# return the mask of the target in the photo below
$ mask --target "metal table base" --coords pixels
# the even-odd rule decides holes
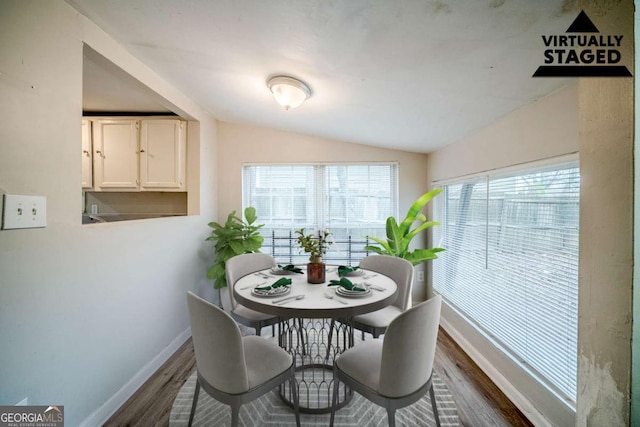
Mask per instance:
[[[329,319],[280,319],[278,340],[281,347],[289,352],[294,358],[295,362],[300,411],[304,413],[320,414],[330,412],[331,408],[333,388],[333,364],[337,356],[347,349],[353,346],[353,325],[351,319],[333,322]],[[337,409],[346,405],[352,397],[352,390],[340,383]],[[293,398],[289,383],[287,382],[280,386],[280,398],[288,405],[293,407]]]

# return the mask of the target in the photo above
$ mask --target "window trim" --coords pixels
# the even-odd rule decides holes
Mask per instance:
[[[574,153],[565,154],[528,162],[521,163],[504,167],[498,167],[474,173],[454,177],[431,181],[432,188],[460,183],[472,179],[479,179],[488,177],[493,178],[504,178],[524,173],[528,171],[550,167],[563,163],[567,163],[579,161],[579,152],[572,152]]]

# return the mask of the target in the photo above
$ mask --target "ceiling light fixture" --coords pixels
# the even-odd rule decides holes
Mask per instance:
[[[274,76],[267,80],[267,85],[273,94],[277,102],[286,110],[295,108],[301,105],[305,100],[311,96],[311,91],[308,85],[301,81],[292,77],[286,76]]]

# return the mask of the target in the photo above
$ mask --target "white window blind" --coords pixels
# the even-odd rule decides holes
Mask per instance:
[[[304,227],[308,233],[328,229],[333,235],[334,244],[330,247],[325,257],[326,261],[355,264],[367,254],[363,248],[368,243],[366,236],[384,237],[386,218],[397,214],[398,197],[397,178],[397,164],[370,164],[267,165],[243,165],[243,207],[252,206],[256,208],[259,223],[265,224],[261,232],[265,240],[262,251],[272,253],[279,262],[305,263],[309,255],[300,252],[296,244],[294,231]]]
[[[555,393],[574,406],[576,401],[578,278],[579,172],[576,161],[507,175],[497,174],[439,186],[445,190],[434,201],[434,218],[442,223],[433,229],[436,246],[447,248],[433,264],[433,288],[459,310],[479,329],[494,340]]]

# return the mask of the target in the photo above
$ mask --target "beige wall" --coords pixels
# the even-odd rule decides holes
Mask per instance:
[[[430,154],[428,160],[429,181],[439,181],[566,155],[577,152],[579,148],[578,129],[578,96],[576,83],[572,84],[514,112],[483,129],[454,144]],[[467,323],[456,311],[445,304],[442,311],[442,325],[476,362],[536,425],[570,426],[574,424],[574,414],[565,404],[549,396],[549,393],[508,357],[496,349],[494,345]]]
[[[212,288],[205,276],[211,257],[209,245],[204,242],[208,232],[207,222],[216,218],[216,121],[153,73],[63,1],[2,0],[0,18],[0,193],[47,196],[47,228],[0,231],[0,405],[15,404],[27,396],[29,404],[64,404],[66,425],[100,425],[189,335],[185,291],[193,288],[203,295]],[[193,169],[200,177],[190,183],[201,190],[201,200],[190,200],[190,210],[202,215],[82,226],[81,163],[82,71],[83,41],[160,94],[175,111],[199,123],[190,122],[189,131],[199,128],[200,136],[189,140],[188,148],[199,159]]]
[[[429,181],[443,180],[549,158],[578,151],[577,118],[577,86],[573,83],[567,87],[534,102],[518,110],[456,143],[429,155]]]
[[[379,148],[307,136],[260,127],[219,122],[218,128],[219,158],[218,168],[219,172],[219,207],[218,214],[221,218],[225,217],[233,210],[240,212],[242,208],[242,179],[241,168],[243,163],[299,163],[322,162],[399,162],[399,216],[403,218],[413,201],[423,194],[427,188],[427,172],[426,168],[427,156],[423,154]],[[413,296],[414,301],[425,300],[425,291],[424,282],[415,282]]]
[[[577,425],[598,426],[629,425],[633,260],[633,169],[634,107],[633,78],[597,78],[579,80],[579,127],[581,160],[579,300],[578,345],[578,398]],[[624,64],[634,73],[633,19],[635,6],[631,0],[596,5],[590,1],[581,1],[580,5],[604,34],[622,34],[625,40],[620,49]]]

